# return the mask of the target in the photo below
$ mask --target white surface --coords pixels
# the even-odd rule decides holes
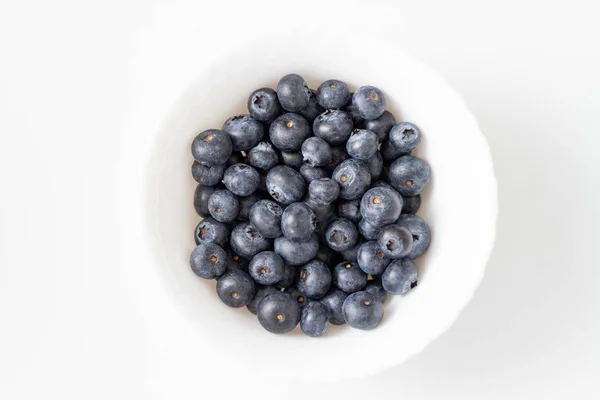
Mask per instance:
[[[133,250],[147,255],[142,263],[147,274],[155,273],[163,283],[157,287],[137,288],[139,295],[153,297],[156,291],[166,291],[171,313],[181,312],[192,324],[194,339],[173,341],[170,351],[182,355],[180,368],[203,370],[195,361],[198,357],[234,359],[240,370],[258,369],[265,376],[302,379],[306,381],[331,381],[374,374],[404,361],[421,350],[450,326],[471,298],[482,277],[494,240],[497,211],[497,193],[489,149],[473,117],[457,94],[452,91],[436,73],[384,41],[373,45],[378,37],[328,34],[329,42],[319,41],[316,34],[291,31],[269,40],[274,48],[289,46],[295,50],[283,58],[262,44],[266,39],[253,37],[245,44],[228,47],[210,63],[194,64],[194,58],[187,62],[196,72],[187,78],[190,83],[173,104],[156,116],[161,123],[157,131],[144,131],[127,153],[137,152],[138,142],[150,136],[153,148],[142,172],[144,191],[124,193],[138,199],[136,210],[143,208],[145,223],[138,227],[138,237],[148,240]],[[189,269],[189,253],[194,246],[191,233],[199,220],[191,204],[196,184],[190,176],[190,143],[201,130],[221,126],[229,116],[245,113],[248,95],[257,88],[276,85],[278,78],[290,72],[300,73],[314,87],[334,76],[356,86],[368,83],[384,89],[389,108],[400,120],[417,121],[425,137],[417,153],[430,163],[433,173],[432,183],[423,196],[423,206],[419,213],[431,224],[433,240],[427,255],[418,259],[420,286],[404,296],[393,297],[386,303],[385,318],[378,328],[370,332],[334,327],[320,340],[308,339],[299,330],[285,336],[269,335],[246,309],[233,310],[223,305],[215,293],[215,283],[197,278]],[[346,54],[369,46],[374,53],[389,54],[385,63],[363,62],[348,68]],[[461,181],[475,183],[470,202],[464,202],[459,187]],[[142,110],[154,107],[155,97],[138,99]],[[346,370],[330,366],[354,364],[365,367]],[[143,112],[133,125],[144,125],[149,118]],[[212,343],[218,351],[211,354],[204,343]],[[374,342],[383,351],[369,351]],[[315,359],[327,359],[330,363],[315,363]],[[339,43],[334,49],[328,42]],[[474,232],[470,241],[465,241]]]
[[[345,11],[331,2],[304,3],[288,14],[281,2],[255,4],[111,1],[94,4],[64,0],[55,2],[5,2],[0,5],[0,177],[4,188],[0,218],[0,397],[9,399],[200,398],[234,397],[279,399],[388,397],[418,399],[561,399],[599,397],[595,379],[600,371],[600,322],[600,262],[596,243],[600,201],[597,150],[600,144],[600,59],[596,39],[600,34],[594,1],[482,1],[411,1],[345,4]],[[452,328],[415,358],[378,376],[339,383],[306,385],[283,381],[269,382],[256,369],[239,371],[231,359],[197,359],[206,369],[203,375],[181,368],[179,355],[171,351],[173,337],[191,341],[191,328],[180,314],[169,314],[163,292],[154,298],[140,297],[130,281],[149,288],[162,283],[125,250],[137,234],[127,229],[141,221],[128,212],[139,200],[120,195],[141,187],[144,163],[134,170],[122,168],[123,163],[144,160],[152,146],[141,140],[138,154],[125,153],[136,136],[159,129],[155,119],[182,92],[192,71],[187,57],[200,59],[231,42],[260,30],[284,31],[297,23],[310,29],[332,23],[368,30],[393,40],[440,71],[473,110],[490,144],[499,185],[500,208],[497,243],[480,289]],[[141,110],[135,100],[142,94],[156,97],[156,108]],[[130,124],[141,116],[148,116],[146,125]],[[364,48],[350,56],[371,56]],[[142,78],[156,74],[155,82]]]

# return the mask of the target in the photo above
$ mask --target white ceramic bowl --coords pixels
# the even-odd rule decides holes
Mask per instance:
[[[431,69],[410,57],[394,46],[372,38],[345,37],[341,40],[323,40],[317,35],[303,33],[280,37],[270,41],[259,39],[222,52],[217,61],[197,77],[173,107],[156,135],[155,149],[147,167],[143,202],[150,228],[147,239],[156,251],[154,265],[173,301],[188,317],[197,333],[197,340],[181,345],[197,351],[207,346],[219,348],[219,356],[236,363],[235,371],[260,371],[262,375],[299,378],[309,380],[332,380],[372,374],[405,361],[450,327],[470,299],[482,278],[487,260],[493,245],[497,210],[496,185],[488,146],[474,118],[458,95]],[[274,335],[265,331],[247,308],[231,309],[222,304],[215,293],[215,282],[198,278],[189,270],[189,254],[194,247],[192,232],[199,219],[192,205],[195,184],[190,175],[190,143],[198,132],[210,128],[220,128],[225,119],[237,113],[246,113],[246,101],[252,90],[264,86],[275,87],[278,79],[289,72],[300,73],[314,89],[324,80],[331,78],[341,79],[353,87],[367,84],[379,87],[386,95],[388,107],[400,121],[412,121],[422,129],[423,139],[417,154],[429,162],[432,170],[432,183],[423,196],[423,206],[419,213],[432,227],[432,244],[427,254],[418,260],[420,281],[418,288],[403,296],[390,296],[386,303],[384,320],[378,328],[367,332],[332,325],[326,337],[314,339],[303,336],[299,330],[285,335]],[[366,48],[369,54],[380,56],[364,57]],[[211,363],[211,358],[197,361]]]

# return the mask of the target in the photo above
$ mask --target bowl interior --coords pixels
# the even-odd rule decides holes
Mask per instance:
[[[155,267],[170,298],[192,323],[200,340],[190,346],[219,346],[224,356],[272,375],[327,380],[371,374],[402,362],[419,351],[449,327],[469,300],[482,277],[494,238],[496,211],[496,185],[488,147],[475,121],[458,95],[451,90],[435,72],[386,43],[361,43],[361,39],[347,40],[335,48],[319,41],[289,39],[285,41],[293,51],[285,56],[259,41],[225,51],[205,72],[192,79],[188,89],[172,107],[156,135],[154,150],[147,166],[143,204],[146,211],[149,241],[156,253]],[[190,145],[196,134],[207,128],[219,128],[229,116],[246,112],[246,101],[252,90],[261,87],[275,87],[278,79],[291,71],[301,74],[314,89],[324,80],[332,78],[344,80],[354,88],[368,83],[384,90],[389,108],[399,121],[410,121],[422,128],[423,140],[417,154],[429,162],[432,169],[432,183],[423,195],[423,204],[419,214],[431,224],[432,244],[427,254],[419,259],[419,287],[405,295],[388,297],[383,321],[377,329],[367,332],[331,325],[329,334],[316,340],[305,337],[299,331],[281,336],[266,333],[248,309],[231,309],[222,304],[215,293],[215,282],[197,278],[189,269],[189,255],[194,246],[192,231],[200,219],[191,206],[195,184],[190,175],[191,162]],[[362,60],[357,63],[347,56],[364,45],[376,54],[387,54],[385,59]],[[350,363],[361,367],[344,369]]]

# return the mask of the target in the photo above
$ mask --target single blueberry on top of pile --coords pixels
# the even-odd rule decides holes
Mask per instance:
[[[420,194],[429,183],[431,174],[429,165],[422,159],[412,156],[402,156],[394,161],[390,166],[389,171],[389,180],[393,187],[403,196],[414,196]]]
[[[280,334],[288,332],[294,329],[300,321],[301,313],[301,308],[290,294],[281,292],[267,295],[259,302],[257,313],[258,320],[265,329],[272,333]]]
[[[398,259],[407,256],[412,249],[413,243],[413,237],[409,230],[397,224],[392,224],[382,228],[378,235],[377,240],[381,250],[385,256],[394,259]]]
[[[311,199],[317,203],[325,204],[329,204],[336,200],[339,196],[340,190],[339,185],[333,179],[329,178],[323,178],[312,181],[309,186],[309,195]]]
[[[284,109],[290,112],[298,112],[309,106],[311,93],[305,80],[299,74],[289,74],[280,79],[277,86],[277,95],[279,102]]]
[[[317,101],[323,108],[330,109],[340,108],[346,105],[350,99],[350,92],[348,87],[344,82],[337,80],[327,80],[320,85],[317,91]]]
[[[370,223],[371,225],[381,227],[395,222],[401,214],[403,203],[402,197],[393,189],[388,187],[377,187],[368,190],[362,197],[360,205],[360,211],[363,219]]]
[[[220,222],[231,222],[236,218],[239,212],[239,202],[236,196],[230,190],[216,190],[211,195],[208,201],[208,207],[210,215],[216,220]]]
[[[300,268],[298,272],[297,282],[298,282],[297,286],[299,291],[309,297],[314,299],[318,299],[326,295],[330,288],[332,279],[330,270],[325,262],[318,260],[313,260]]]
[[[302,157],[303,155],[303,160],[312,166],[324,166],[330,161],[332,157],[332,153],[330,145],[324,140],[318,137],[310,137],[304,141],[301,147]]]
[[[250,210],[249,217],[250,222],[261,235],[267,238],[274,238],[279,236],[282,234],[281,227],[281,217],[283,213],[281,206],[273,201],[267,200],[260,200],[254,204]]]
[[[421,138],[421,133],[417,126],[408,122],[403,122],[396,125],[390,130],[389,137],[390,143],[399,151],[406,153],[408,153],[416,148],[420,144]]]
[[[327,110],[316,118],[313,124],[313,131],[315,136],[323,139],[333,146],[344,144],[348,139],[353,129],[353,122],[349,115],[343,111],[337,110]]]
[[[254,119],[264,122],[271,122],[280,115],[283,111],[279,103],[275,90],[268,88],[262,88],[254,91],[250,96],[248,100],[248,110],[250,114]]]
[[[382,92],[374,86],[360,86],[355,92],[352,97],[352,103],[358,115],[363,119],[370,120],[378,118],[384,113],[386,105],[386,101]]]
[[[216,290],[219,297],[223,303],[231,307],[236,308],[242,307],[248,304],[253,298],[256,292],[256,286],[249,274],[241,270],[231,270],[222,275],[217,281],[217,285]]]
[[[306,183],[300,174],[293,169],[287,166],[280,166],[272,168],[267,175],[266,185],[269,193],[275,200],[283,204],[287,205],[301,200],[306,192]]]
[[[230,136],[221,130],[209,129],[199,134],[192,142],[192,155],[197,162],[203,165],[219,165],[225,163],[232,153],[233,147]]]
[[[340,198],[348,200],[359,199],[368,188],[371,182],[371,176],[366,166],[362,163],[353,159],[348,159],[339,164],[333,172],[332,177],[340,186]]]
[[[199,276],[206,279],[215,279],[222,275],[227,270],[227,254],[218,244],[208,243],[202,243],[197,247],[194,250],[191,255],[190,260],[191,267],[194,273]]]
[[[234,164],[225,171],[223,178],[224,183],[227,189],[237,196],[249,196],[257,190],[260,182],[260,177],[257,171],[247,164]]]
[[[394,260],[386,269],[382,276],[382,284],[384,289],[391,294],[402,294],[417,286],[418,282],[417,277],[417,268],[415,263],[411,259],[403,258],[405,259]]]
[[[346,298],[343,304],[342,310],[344,318],[349,325],[354,328],[364,330],[374,329],[382,320],[384,312],[383,305],[374,294],[364,291],[351,294]]]
[[[279,157],[277,153],[271,144],[266,142],[261,142],[251,149],[248,154],[248,162],[253,166],[260,169],[265,170],[269,170],[277,165],[279,161]]]
[[[368,160],[375,155],[378,149],[378,140],[376,135],[371,131],[364,129],[355,129],[351,134],[347,142],[346,147],[347,152],[352,158],[364,161]]]
[[[224,164],[210,165],[204,165],[195,161],[192,165],[192,175],[195,180],[199,183],[206,186],[212,186],[217,184],[221,179],[223,175],[224,171]]]
[[[285,237],[291,240],[308,240],[316,228],[317,224],[317,219],[312,209],[307,204],[300,202],[289,204],[283,212],[281,220],[281,229]]]
[[[227,225],[218,221],[211,217],[207,217],[202,220],[196,227],[194,234],[194,238],[197,245],[201,243],[214,243],[222,247],[225,247],[229,240],[230,233]]]
[[[246,151],[257,145],[264,135],[264,125],[249,115],[238,115],[228,119],[221,129],[231,137],[232,145],[234,151]]]
[[[292,113],[286,113],[277,118],[270,126],[269,135],[271,143],[278,149],[284,151],[300,151],[302,144],[311,134],[309,122],[300,114]]]

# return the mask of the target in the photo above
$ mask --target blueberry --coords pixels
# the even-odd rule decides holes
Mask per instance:
[[[296,267],[285,264],[284,267],[284,273],[282,278],[274,285],[278,288],[289,288],[293,287],[296,283],[297,270]]]
[[[424,219],[415,215],[405,214],[400,216],[396,223],[398,225],[407,229],[411,233],[413,241],[413,245],[411,250],[406,257],[412,259],[414,259],[424,254],[430,246],[431,238],[431,233],[429,225]]]
[[[339,186],[337,182],[330,178],[324,178],[312,181],[309,186],[309,195],[312,200],[317,203],[326,204],[332,203],[334,201],[339,197],[340,190]]]
[[[289,152],[281,151],[280,154],[281,161],[283,165],[286,165],[294,169],[299,170],[303,164],[303,155],[299,152]]]
[[[271,125],[269,131],[270,140],[273,145],[280,150],[287,151],[299,151],[305,139],[307,139],[311,134],[309,122],[300,114],[290,113],[286,113],[277,118]]]
[[[268,239],[264,237],[258,232],[254,226],[247,222],[241,222],[232,231],[230,239],[230,245],[233,251],[240,255],[240,256],[251,260],[255,255],[272,247],[272,242]]]
[[[300,292],[313,299],[318,299],[326,295],[330,288],[332,279],[330,271],[325,262],[318,260],[312,260],[299,269],[297,280],[297,287]]]
[[[361,118],[366,120],[370,120],[378,118],[385,112],[386,102],[384,95],[380,90],[372,86],[361,86],[354,92],[352,99],[352,103],[356,111]]]
[[[357,225],[358,227],[359,232],[365,239],[370,240],[376,240],[381,229],[381,227],[372,225],[367,221],[363,219],[361,219]]]
[[[302,77],[296,74],[290,74],[285,76],[278,82],[277,89],[277,95],[279,102],[284,109],[290,112],[298,112],[310,105],[311,92],[307,84]]]
[[[362,217],[360,213],[360,201],[357,199],[354,200],[340,201],[337,202],[337,215],[342,218],[345,218],[356,224],[359,222]]]
[[[301,293],[297,288],[297,287],[292,286],[292,287],[285,289],[285,291],[283,292],[290,294],[292,297],[300,307],[305,307],[308,303],[309,305],[310,301],[305,294]]]
[[[393,162],[400,157],[407,155],[408,153],[403,152],[396,149],[389,140],[386,140],[381,143],[380,150],[384,162],[389,164]]]
[[[376,135],[371,131],[363,129],[355,129],[351,134],[346,144],[346,148],[347,152],[352,158],[364,161],[368,160],[375,155],[378,149],[378,140]]]
[[[222,130],[230,136],[234,151],[246,151],[257,145],[264,136],[264,127],[262,123],[253,118],[249,115],[239,115],[229,118],[223,125]]]
[[[225,171],[223,180],[227,189],[237,196],[249,196],[257,190],[260,182],[260,177],[257,171],[249,165],[243,164],[236,164],[231,166]]]
[[[403,204],[402,198],[393,188],[383,187],[377,187],[368,190],[363,196],[361,200],[360,210],[363,219],[370,223],[371,225],[380,227],[394,223],[400,216]]]
[[[221,276],[217,281],[216,291],[222,302],[231,307],[238,308],[245,306],[252,300],[256,292],[256,287],[253,280],[248,273],[240,270],[230,270]]]
[[[389,134],[391,130],[396,124],[396,120],[392,113],[386,110],[381,116],[375,119],[364,121],[363,127],[374,132],[377,136],[380,143],[387,139]]]
[[[337,80],[329,80],[322,83],[319,87],[317,93],[317,102],[324,108],[329,109],[340,108],[346,105],[350,100],[350,92],[348,87],[344,82]]]
[[[206,217],[196,227],[194,235],[197,246],[201,243],[214,243],[224,248],[229,239],[229,229],[225,224],[217,221],[211,217]]]
[[[381,250],[385,256],[394,259],[405,257],[410,253],[413,245],[413,239],[409,230],[396,224],[391,224],[382,228],[378,235],[377,240]]]
[[[261,235],[267,238],[274,238],[280,236],[282,233],[281,228],[281,217],[283,213],[283,209],[275,202],[268,200],[260,200],[254,204],[250,210],[249,217],[250,222]]]
[[[279,103],[276,92],[270,88],[262,88],[254,91],[249,97],[247,106],[250,114],[255,120],[266,122],[270,122],[277,118],[283,111]]]
[[[357,260],[359,266],[366,274],[377,275],[382,274],[387,266],[392,261],[383,254],[377,241],[368,241],[361,246],[358,252]]]
[[[301,200],[306,192],[306,184],[300,173],[289,167],[280,165],[270,170],[268,174],[266,183],[269,194],[277,201],[283,204],[290,204]]]
[[[198,184],[195,190],[194,197],[194,207],[198,215],[205,217],[210,216],[209,208],[208,203],[210,196],[214,193],[215,189],[213,187],[205,186],[201,184]]]
[[[356,243],[355,245],[348,249],[340,252],[340,256],[341,254],[342,260],[353,262],[357,262],[358,251],[364,242],[363,238],[359,236],[359,238]]]
[[[212,186],[217,184],[222,178],[224,169],[224,165],[203,165],[195,161],[193,162],[192,169],[192,175],[195,180],[203,185],[208,186]]]
[[[421,203],[421,195],[417,195],[415,196],[404,196],[403,199],[403,205],[402,214],[413,214],[413,215],[417,213],[420,207]]]
[[[391,294],[402,294],[415,287],[418,283],[417,276],[417,268],[415,263],[411,259],[404,259],[394,260],[386,269],[382,276],[382,284],[384,289]]]
[[[328,327],[329,311],[324,305],[319,302],[310,302],[302,311],[300,325],[302,332],[308,336],[313,337],[319,337],[326,333]]]
[[[247,159],[246,158],[242,153],[238,151],[234,151],[228,159],[225,165],[227,167],[228,167],[235,164],[242,163],[247,163]]]
[[[313,124],[314,135],[323,139],[333,146],[344,144],[348,139],[354,127],[352,120],[346,112],[338,110],[327,110],[316,118]]]
[[[313,166],[323,166],[328,164],[332,157],[331,147],[326,141],[318,137],[310,137],[304,141],[301,148],[302,155],[304,161]]]
[[[313,211],[316,217],[318,222],[317,226],[317,230],[322,229],[334,216],[334,207],[332,203],[319,203],[314,200],[310,197],[306,197],[304,201]]]
[[[229,248],[227,251],[228,257],[228,271],[233,269],[237,270],[241,270],[247,272],[249,263],[249,260],[240,256]]]
[[[383,169],[383,158],[380,152],[378,150],[372,157],[364,162],[367,167],[372,178],[372,180],[379,179],[382,173]]]
[[[344,161],[337,166],[332,175],[332,177],[340,186],[340,198],[347,200],[359,199],[369,187],[371,182],[371,176],[366,166],[357,160],[350,159]]]
[[[339,164],[346,160],[350,158],[346,151],[345,146],[340,146],[338,147],[332,147],[332,157],[328,164],[324,166],[325,170],[332,174],[335,169]]]
[[[246,306],[251,313],[256,315],[258,310],[258,306],[261,300],[268,295],[277,293],[281,293],[278,289],[272,286],[259,286],[253,298]]]
[[[275,239],[274,247],[276,252],[290,265],[302,265],[314,258],[318,250],[319,242],[317,235],[313,234],[307,241],[293,241],[281,236]]]
[[[393,187],[403,196],[414,196],[422,193],[430,181],[430,166],[423,160],[413,156],[404,156],[397,159],[391,165],[389,169],[389,180]]]
[[[279,157],[276,151],[273,146],[269,143],[265,142],[261,142],[251,149],[248,154],[248,162],[253,166],[260,169],[265,170],[269,170],[274,167],[279,163]]]
[[[194,273],[199,276],[206,279],[215,279],[222,275],[227,270],[227,254],[220,246],[214,243],[205,242],[199,245],[192,251],[190,258],[190,264]]]
[[[368,281],[366,286],[364,290],[372,294],[379,301],[383,304],[387,298],[387,293],[383,287],[381,281],[378,279],[374,279]]]
[[[349,295],[338,289],[333,289],[319,301],[326,307],[329,312],[329,322],[334,325],[343,325],[345,321],[342,311],[342,307],[345,300]]]
[[[317,116],[323,113],[326,110],[318,104],[316,91],[311,89],[310,92],[309,105],[305,108],[298,112],[302,115],[311,123],[315,120]]]
[[[201,164],[206,165],[220,165],[225,163],[232,153],[233,148],[230,136],[222,131],[214,129],[210,129],[201,133],[193,140],[191,148],[194,159]]]
[[[342,309],[344,318],[348,324],[350,326],[356,329],[367,330],[371,330],[378,326],[382,319],[384,312],[383,305],[374,294],[365,291],[361,291],[349,295],[344,302]]]
[[[281,220],[281,229],[285,237],[290,240],[308,240],[317,226],[317,219],[312,209],[306,204],[301,202],[297,202],[289,205],[283,212]]]
[[[259,323],[269,332],[277,334],[282,334],[291,331],[297,326],[300,321],[301,313],[301,308],[292,298],[289,294],[280,292],[267,295],[259,302],[257,314]]]
[[[365,274],[355,262],[343,261],[335,266],[332,272],[332,281],[333,285],[347,293],[353,293],[363,289],[367,283],[367,274]]]
[[[354,224],[350,221],[344,218],[337,218],[330,222],[325,233],[327,243],[329,247],[336,251],[344,251],[354,246],[358,239],[358,232]]]
[[[308,185],[314,180],[328,177],[327,173],[324,169],[317,167],[313,167],[307,164],[303,164],[299,171],[302,176],[305,180]]]
[[[252,207],[259,201],[264,198],[257,193],[254,193],[249,196],[245,197],[239,197],[238,200],[240,208],[238,214],[237,219],[241,221],[249,221],[249,214]]]
[[[208,202],[208,206],[211,216],[220,222],[231,222],[236,218],[239,212],[239,201],[233,193],[228,190],[216,190],[211,195]]]
[[[421,134],[419,129],[414,124],[407,122],[402,122],[402,123],[395,125],[390,132],[389,139],[393,146],[399,151],[406,153],[410,152],[416,148],[421,142]]]
[[[284,261],[279,255],[272,251],[264,251],[255,255],[252,259],[249,264],[248,270],[253,279],[258,283],[262,285],[273,285],[283,278],[284,274]]]

